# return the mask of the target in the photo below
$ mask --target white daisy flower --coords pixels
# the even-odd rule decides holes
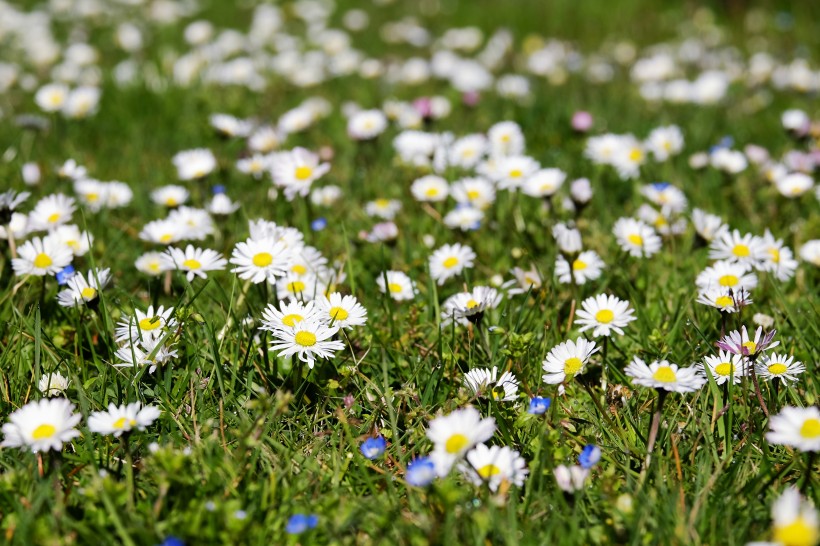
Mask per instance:
[[[792,278],[799,264],[794,258],[792,250],[784,245],[782,240],[775,238],[767,228],[762,239],[762,243],[766,253],[764,260],[759,265],[760,269],[769,272],[779,280],[785,282]]]
[[[813,239],[805,242],[801,247],[799,253],[801,259],[806,262],[814,265],[820,268],[820,239]]]
[[[504,156],[496,159],[497,164],[496,181],[498,189],[506,189],[514,191],[522,187],[526,180],[540,169],[540,164],[530,157],[522,155],[517,155],[513,156]]]
[[[115,341],[119,342],[128,341],[136,341],[140,339],[158,339],[163,337],[166,329],[172,329],[177,326],[177,322],[173,315],[174,311],[174,307],[164,308],[164,306],[160,306],[155,310],[153,306],[149,306],[145,313],[139,309],[134,309],[134,316],[126,316],[118,323],[115,332]]]
[[[328,284],[324,277],[320,277],[312,273],[300,274],[289,272],[284,276],[278,279],[276,283],[276,290],[280,298],[298,299],[304,301],[309,301],[314,299],[320,295],[325,294]]]
[[[247,142],[250,150],[255,152],[268,153],[279,147],[282,141],[282,137],[273,126],[264,126],[256,129],[249,137]]]
[[[249,135],[252,130],[254,125],[251,121],[240,119],[232,115],[221,113],[215,113],[210,115],[209,119],[210,125],[222,135],[229,137],[245,137]]]
[[[797,172],[788,174],[776,180],[775,185],[778,191],[782,196],[790,198],[796,198],[801,196],[810,191],[814,186],[814,181],[812,177],[805,173]]]
[[[648,366],[642,359],[634,356],[632,362],[624,369],[624,373],[633,379],[634,384],[652,388],[681,393],[698,391],[707,381],[700,367],[679,368],[676,364],[664,360],[651,362]]]
[[[811,501],[803,499],[796,487],[788,487],[772,506],[773,530],[773,536],[774,544],[778,546],[812,546],[820,543],[820,518],[817,511]]]
[[[393,220],[402,207],[401,201],[393,199],[387,199],[382,198],[370,201],[365,204],[365,212],[368,216],[380,218],[386,220]]]
[[[630,322],[637,319],[633,316],[634,310],[629,307],[629,302],[610,295],[601,294],[585,299],[582,303],[582,309],[578,311],[576,322],[582,325],[581,332],[591,329],[593,337],[610,336],[614,332],[620,335],[624,334],[623,328]]]
[[[318,206],[331,207],[344,195],[342,189],[338,186],[332,185],[322,187],[313,189],[310,196],[311,203]]]
[[[722,218],[716,215],[710,214],[700,209],[696,208],[692,211],[692,222],[699,237],[705,241],[710,242],[728,232],[728,226],[724,223]]]
[[[506,446],[494,446],[488,447],[483,443],[478,445],[466,454],[465,460],[458,465],[459,471],[470,481],[477,486],[487,483],[491,491],[495,492],[504,483],[519,486],[523,485],[529,471],[525,461],[518,452]]]
[[[686,229],[686,221],[681,218],[674,219],[669,209],[665,207],[661,212],[646,204],[643,204],[637,209],[636,216],[642,221],[653,227],[659,234],[668,236],[683,233]]]
[[[752,300],[748,296],[748,292],[742,288],[736,293],[730,288],[718,287],[700,289],[698,293],[697,302],[718,309],[722,312],[729,313],[735,313],[744,307],[751,304]]]
[[[203,240],[209,235],[213,234],[215,230],[212,218],[206,210],[185,206],[181,206],[169,212],[166,219],[169,223],[178,225],[181,231],[180,238],[187,240]]]
[[[241,279],[248,280],[256,284],[266,281],[273,284],[276,282],[276,278],[284,276],[291,264],[293,257],[293,252],[283,242],[276,242],[272,239],[249,239],[245,241],[237,243],[234,248],[229,262],[237,266],[230,271],[236,273]]]
[[[810,451],[815,452],[820,451],[820,410],[815,406],[804,408],[786,406],[779,414],[772,416],[769,423],[770,431],[766,435],[767,440],[773,444],[790,446],[804,452]]]
[[[344,344],[338,340],[330,340],[339,330],[339,326],[326,326],[318,320],[304,321],[295,322],[293,327],[273,331],[274,338],[271,343],[270,350],[279,351],[278,356],[282,357],[296,355],[312,369],[316,358],[329,359],[333,358],[335,352],[344,349]]]
[[[135,262],[135,266],[138,271],[153,276],[157,276],[170,269],[166,261],[162,259],[162,253],[153,251],[142,254]]]
[[[64,444],[81,435],[75,428],[83,417],[80,413],[73,413],[75,406],[64,398],[46,398],[31,402],[10,414],[9,421],[3,425],[2,430],[4,438],[0,446],[5,447],[18,447],[35,453],[50,450],[61,451]]]
[[[389,294],[391,298],[397,301],[405,301],[414,299],[415,295],[415,282],[407,275],[400,271],[391,271],[382,272],[376,279],[376,283],[382,293]]]
[[[379,135],[384,132],[387,127],[387,119],[382,110],[372,109],[370,110],[362,110],[353,114],[348,120],[347,128],[347,132],[350,137],[355,140],[370,140],[375,138]]]
[[[746,375],[746,367],[744,359],[741,355],[733,354],[726,351],[720,351],[718,356],[705,356],[704,360],[701,364],[704,369],[708,368],[715,381],[718,385],[722,385],[732,378],[734,384],[740,383],[742,377]]]
[[[65,84],[59,83],[49,83],[39,88],[35,94],[34,100],[38,107],[45,112],[59,112],[64,106],[69,96],[70,90]]]
[[[68,118],[75,119],[79,119],[87,117],[96,113],[101,96],[101,90],[93,86],[81,86],[71,91],[65,101],[61,110],[63,115]]]
[[[479,228],[484,217],[484,212],[481,210],[468,205],[464,206],[459,205],[454,209],[447,213],[443,220],[445,225],[451,229],[459,229],[463,231],[468,231],[475,230]]]
[[[671,212],[677,214],[682,213],[686,208],[688,203],[683,191],[667,182],[655,182],[641,187],[641,193],[654,204]]]
[[[486,396],[496,401],[513,401],[516,399],[519,386],[519,382],[511,372],[505,371],[499,378],[498,373],[498,368],[494,366],[492,369],[486,368],[476,368],[471,370],[464,375],[463,384],[472,391],[473,394],[479,396]]]
[[[470,169],[474,168],[486,153],[488,146],[487,138],[483,135],[479,134],[471,134],[456,139],[450,146],[448,152],[448,163],[452,165],[465,169]]]
[[[29,214],[29,230],[32,231],[52,230],[61,225],[69,222],[76,207],[74,199],[63,194],[59,193],[46,196],[40,200]]]
[[[514,268],[511,272],[519,286],[517,287],[508,289],[507,292],[511,295],[526,293],[531,290],[535,291],[541,287],[543,282],[540,274],[533,264],[529,270],[524,270],[518,267]]]
[[[737,229],[730,232],[728,230],[715,237],[710,246],[709,258],[719,260],[724,260],[734,263],[739,263],[754,267],[760,262],[766,259],[767,254],[766,249],[761,238],[750,234],[741,235]]]
[[[187,189],[178,185],[166,185],[152,191],[150,195],[152,201],[156,204],[172,208],[184,204],[188,201],[190,195]]]
[[[583,246],[580,231],[573,226],[568,225],[564,223],[556,223],[552,229],[552,234],[562,254],[571,255],[580,252]]]
[[[218,216],[227,216],[233,213],[240,208],[240,204],[231,200],[224,192],[216,192],[207,206],[207,211]]]
[[[211,249],[205,249],[197,248],[192,245],[188,245],[184,250],[174,247],[167,249],[163,255],[167,265],[175,269],[186,273],[186,277],[189,283],[196,277],[206,279],[208,271],[216,271],[225,269],[227,262],[219,253]]]
[[[546,373],[541,377],[546,384],[560,384],[583,373],[588,362],[592,355],[600,350],[595,343],[580,337],[575,341],[569,340],[552,348],[542,363],[542,368]]]
[[[177,223],[168,219],[155,220],[145,224],[139,234],[140,239],[148,242],[168,245],[182,240],[185,235],[185,229]]]
[[[549,168],[539,170],[528,177],[521,186],[522,193],[532,197],[541,198],[548,198],[555,194],[563,184],[568,174],[557,168]]]
[[[504,121],[494,124],[488,131],[487,135],[492,155],[515,155],[520,154],[524,151],[525,145],[525,141],[523,133],[519,125],[512,121]]]
[[[288,301],[280,301],[278,308],[271,304],[268,304],[262,314],[263,320],[260,329],[271,331],[290,328],[294,327],[298,323],[304,321],[322,321],[320,314],[320,309],[316,306],[314,301],[302,302],[296,299],[292,299]]]
[[[64,396],[64,393],[70,385],[71,381],[58,372],[52,372],[54,373],[45,374],[41,377],[38,383],[38,390],[46,396],[52,397],[57,396]]]
[[[438,202],[443,201],[448,197],[449,191],[449,187],[445,179],[436,175],[427,175],[415,180],[412,184],[410,189],[413,196],[418,202]]]
[[[619,245],[623,251],[627,252],[634,257],[648,257],[653,255],[659,251],[662,245],[661,239],[653,229],[642,221],[631,218],[619,218],[613,227],[613,232]]]
[[[433,252],[429,259],[429,267],[431,276],[436,281],[438,285],[443,285],[446,280],[459,274],[465,269],[472,268],[476,255],[474,251],[468,246],[457,243],[452,245],[445,245]]]
[[[236,163],[236,167],[239,172],[250,175],[257,179],[261,178],[269,169],[271,164],[270,156],[257,153],[251,155],[253,156],[238,159]]]
[[[469,178],[463,178],[456,181],[450,186],[450,194],[459,204],[468,204],[480,210],[486,209],[495,201],[496,193],[494,185],[486,179],[481,177],[473,177]]]
[[[799,361],[795,361],[794,356],[782,354],[773,353],[762,358],[755,363],[755,370],[758,376],[765,380],[770,381],[778,379],[784,384],[795,383],[799,380],[798,375],[804,373],[806,369],[805,365]]]
[[[758,280],[755,274],[750,271],[750,266],[740,263],[734,263],[726,261],[719,261],[703,270],[697,277],[695,282],[698,288],[702,290],[723,289],[731,289],[738,294],[741,290],[749,292],[757,286]]]
[[[291,201],[298,195],[304,197],[309,194],[312,183],[328,172],[331,166],[326,163],[320,163],[319,156],[303,148],[297,147],[290,151],[278,154],[271,159],[271,173],[274,183],[283,189],[287,199]]]
[[[127,367],[136,368],[149,366],[149,373],[154,373],[157,367],[166,364],[179,355],[173,344],[169,344],[161,338],[144,337],[132,342],[127,342],[116,351],[115,355],[118,360],[113,367]]]
[[[555,264],[555,274],[558,278],[560,282],[564,284],[575,283],[580,285],[584,284],[589,280],[594,280],[599,278],[605,265],[596,252],[590,250],[582,252],[573,260],[570,272],[570,265],[566,259],[561,255],[557,256]]]
[[[72,261],[73,255],[70,248],[52,236],[47,236],[42,239],[36,237],[23,243],[17,250],[18,258],[12,259],[12,267],[16,276],[29,275],[41,276],[50,275],[55,275]]]
[[[321,318],[328,324],[333,326],[337,326],[342,329],[350,329],[356,326],[360,326],[365,324],[367,320],[367,310],[360,304],[355,296],[349,295],[343,295],[333,291],[328,297],[322,296],[316,300],[317,308],[319,309]]]
[[[434,443],[434,458],[439,476],[445,476],[450,470],[454,462],[465,454],[477,444],[489,440],[496,428],[495,421],[492,417],[482,418],[478,411],[472,407],[461,408],[447,415],[438,416],[429,422],[426,436]]]
[[[88,419],[88,427],[91,432],[118,437],[135,429],[141,431],[152,424],[160,416],[161,412],[157,407],[149,406],[141,407],[140,401],[124,405],[109,404],[107,411],[93,412]]]
[[[69,247],[74,256],[84,256],[89,250],[94,238],[89,232],[80,230],[76,225],[70,224],[66,224],[58,227],[51,232],[49,236],[61,242]]]
[[[455,320],[464,325],[468,320],[474,322],[480,319],[487,310],[497,308],[502,299],[501,295],[496,289],[485,286],[476,286],[472,290],[455,294],[451,296],[442,304],[441,309],[442,319],[446,321]]]
[[[99,291],[103,289],[108,283],[110,279],[110,268],[102,269],[90,270],[86,276],[79,274],[73,275],[67,282],[67,288],[60,291],[57,295],[58,304],[64,307],[78,307],[93,301],[98,297]]]
[[[177,170],[178,178],[183,181],[201,179],[205,177],[215,170],[217,166],[217,161],[211,150],[204,148],[198,148],[179,152],[172,157],[172,161]]]
[[[657,161],[666,161],[669,157],[680,153],[683,148],[684,140],[683,135],[679,127],[675,125],[654,128],[644,142],[645,147],[654,156]]]

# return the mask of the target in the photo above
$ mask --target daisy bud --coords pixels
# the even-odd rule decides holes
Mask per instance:
[[[554,475],[559,488],[568,493],[572,493],[583,488],[586,478],[588,474],[588,470],[577,466],[568,467],[564,465],[560,465],[554,469]]]
[[[592,115],[588,112],[584,111],[578,111],[573,114],[571,125],[574,130],[581,133],[586,132],[592,128],[593,124],[593,119]]]
[[[589,180],[585,178],[581,178],[572,182],[570,186],[570,193],[573,201],[578,205],[586,204],[590,201],[593,195],[591,185]]]
[[[23,165],[22,170],[22,177],[25,184],[31,186],[36,185],[40,182],[41,176],[41,172],[39,167],[36,163],[32,162],[28,162]]]

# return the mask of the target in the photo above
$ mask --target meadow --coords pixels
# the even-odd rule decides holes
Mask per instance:
[[[0,2],[0,543],[31,545],[368,544],[763,544],[820,545],[820,377],[817,372],[820,262],[820,107],[820,42],[813,3],[689,3],[520,1],[370,1],[68,0]]]

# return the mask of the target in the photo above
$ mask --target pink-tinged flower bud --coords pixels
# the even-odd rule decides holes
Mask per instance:
[[[592,127],[594,121],[592,116],[589,112],[583,111],[578,111],[573,114],[571,125],[574,130],[578,132],[585,132],[589,131]]]

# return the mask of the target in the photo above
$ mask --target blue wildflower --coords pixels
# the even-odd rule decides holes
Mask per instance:
[[[590,443],[584,447],[578,458],[579,465],[583,468],[588,470],[598,463],[601,457],[601,451],[599,447]]]
[[[164,539],[162,543],[157,546],[185,546],[185,544],[179,537],[169,536]]]
[[[69,265],[65,266],[61,271],[56,274],[56,278],[59,285],[63,285],[67,284],[68,280],[75,274],[75,270],[73,266],[69,264]]]
[[[655,189],[659,191],[663,191],[671,185],[670,183],[665,181],[660,181],[662,182],[655,182],[650,185]]]
[[[368,459],[374,459],[382,455],[386,448],[386,439],[380,435],[374,438],[369,438],[360,444],[360,452]]]
[[[422,487],[430,484],[436,477],[435,463],[428,457],[421,457],[413,460],[408,464],[406,472],[405,479],[412,486]]]
[[[226,193],[226,189],[224,185],[214,185],[212,189],[212,193],[215,195],[223,194]]]
[[[544,414],[549,408],[551,404],[551,399],[542,397],[535,397],[531,399],[528,410],[528,413],[538,415]]]
[[[326,228],[327,224],[327,220],[323,217],[321,217],[316,219],[311,222],[311,229],[314,231],[320,231]]]
[[[305,514],[294,514],[289,519],[285,529],[288,534],[300,534],[308,530],[315,528],[318,524],[318,516],[314,514],[307,515]]]

